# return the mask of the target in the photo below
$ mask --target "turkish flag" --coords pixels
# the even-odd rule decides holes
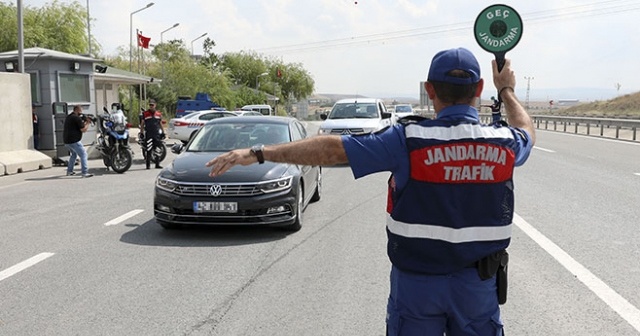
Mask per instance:
[[[144,36],[140,33],[138,33],[138,46],[147,49],[149,48],[150,37],[146,37]]]

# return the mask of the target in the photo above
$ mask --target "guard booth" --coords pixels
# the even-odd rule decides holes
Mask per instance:
[[[162,81],[150,77],[106,66],[100,65],[102,61],[86,55],[78,55],[42,48],[35,47],[24,49],[23,53],[25,67],[24,72],[30,75],[31,87],[31,101],[38,117],[40,133],[39,151],[53,158],[54,163],[61,163],[70,155],[64,146],[62,135],[65,117],[77,104],[83,108],[83,113],[97,115],[102,112],[102,106],[110,106],[113,102],[118,102],[118,85],[137,85],[158,84]],[[17,71],[18,50],[0,53],[0,66],[4,64],[4,71],[13,72]],[[82,142],[87,148],[90,157],[94,157],[90,147],[96,139],[96,129],[95,125],[89,128],[82,138]]]

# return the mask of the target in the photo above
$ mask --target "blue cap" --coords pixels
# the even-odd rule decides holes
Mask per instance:
[[[428,81],[439,82],[447,82],[445,83],[464,85],[478,83],[480,79],[480,68],[477,60],[473,54],[468,50],[464,48],[458,48],[441,51],[434,56],[432,60],[428,75]],[[470,78],[462,78],[450,76],[449,73],[453,70],[461,70],[470,74]]]

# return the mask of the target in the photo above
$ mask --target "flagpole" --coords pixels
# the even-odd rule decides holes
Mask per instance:
[[[145,73],[144,52],[144,45],[140,45],[139,47],[140,53],[140,64],[139,68],[140,68],[139,72],[144,75]],[[140,97],[141,101],[144,101],[146,97],[144,86],[144,84],[140,84],[139,88],[140,92]],[[140,35],[142,35],[143,31],[140,31]]]
[[[139,31],[136,27],[136,35],[137,39],[136,48],[137,68],[137,72],[139,75],[140,71],[140,53],[141,45],[140,47],[141,37],[141,31]],[[138,93],[138,109],[136,110],[139,110],[141,106],[141,98],[140,85],[137,86],[139,86]]]
[[[154,4],[155,3],[151,2],[146,5],[146,6],[135,11],[130,13],[130,38],[129,59],[129,70],[131,73],[132,69],[132,56],[133,48],[132,23],[132,19],[133,15],[150,7],[154,5]],[[130,85],[129,94],[130,104],[130,108],[133,109],[133,94],[132,85]],[[130,113],[134,111],[130,111],[129,113]],[[135,115],[137,116],[137,112]]]

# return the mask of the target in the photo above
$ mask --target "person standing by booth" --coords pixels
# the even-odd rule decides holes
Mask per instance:
[[[34,149],[38,150],[39,146],[39,136],[40,138],[39,129],[39,122],[38,117],[36,113],[36,105],[32,103],[32,113],[33,133]]]
[[[80,158],[82,177],[88,178],[94,175],[88,172],[88,155],[81,141],[83,133],[87,131],[91,122],[88,118],[82,118],[82,107],[79,105],[75,105],[72,111],[66,118],[64,122],[63,135],[63,139],[65,146],[69,149],[71,154],[68,163],[66,175],[69,176],[75,175],[74,168],[75,162],[78,157]]]

